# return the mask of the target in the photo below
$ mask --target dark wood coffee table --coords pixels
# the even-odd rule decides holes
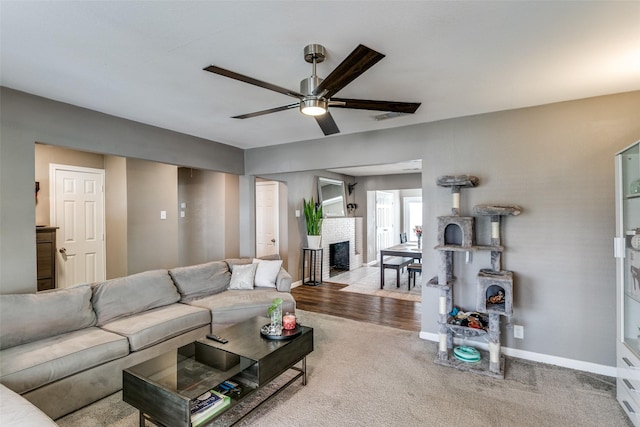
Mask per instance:
[[[160,425],[175,427],[191,427],[190,406],[191,400],[227,381],[241,385],[230,394],[231,405],[215,416],[218,416],[277,377],[289,370],[297,371],[296,375],[278,388],[251,410],[233,422],[238,422],[299,378],[306,386],[306,356],[313,351],[313,328],[298,325],[302,332],[289,340],[274,340],[263,337],[259,331],[262,326],[270,322],[267,317],[255,317],[219,331],[217,335],[227,338],[229,343],[223,344],[204,338],[129,368],[123,371],[123,400],[140,411],[140,426],[144,425],[146,419]],[[301,361],[301,367],[294,366]]]

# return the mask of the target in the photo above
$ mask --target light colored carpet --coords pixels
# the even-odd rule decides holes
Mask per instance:
[[[308,383],[303,387],[299,380],[240,424],[244,426],[480,426],[536,426],[632,426],[615,400],[615,382],[613,378],[507,357],[505,380],[501,380],[464,372],[433,364],[436,351],[435,343],[421,340],[416,333],[315,313],[297,310],[300,322],[314,328],[315,350],[307,357]],[[57,421],[63,427],[133,427],[138,425],[138,413],[122,400],[118,393]]]
[[[363,266],[363,267],[331,277],[328,281],[335,283],[348,284],[341,291],[373,295],[413,301],[421,302],[421,277],[417,274],[415,287],[413,286],[408,291],[408,272],[404,271],[401,275],[400,286],[396,287],[396,274],[395,270],[389,269],[385,269],[385,284],[384,289],[380,289],[380,271],[378,266]]]

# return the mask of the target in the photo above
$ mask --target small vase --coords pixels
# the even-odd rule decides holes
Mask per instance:
[[[270,313],[270,319],[271,323],[269,327],[269,335],[281,335],[283,327],[282,324],[282,305],[278,304]]]
[[[417,244],[418,249],[422,248],[421,247],[421,237],[418,237]]]

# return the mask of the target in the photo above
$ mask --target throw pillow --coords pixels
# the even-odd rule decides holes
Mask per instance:
[[[222,292],[227,289],[230,282],[231,275],[230,270],[226,262],[222,261],[215,261],[202,264],[173,268],[168,272],[181,295],[181,300],[191,300],[204,297]]]
[[[276,288],[276,280],[279,272],[282,265],[282,260],[270,260],[254,259],[253,263],[257,265],[255,280],[255,286]]]
[[[238,264],[232,266],[232,271],[231,280],[230,284],[229,289],[234,290],[242,290],[253,289],[254,285],[255,276],[257,268],[257,264],[248,264],[242,265]]]

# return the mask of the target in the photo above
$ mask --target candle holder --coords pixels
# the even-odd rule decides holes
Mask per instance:
[[[282,323],[284,330],[292,330],[296,328],[296,317],[294,314],[287,312],[282,318]]]

